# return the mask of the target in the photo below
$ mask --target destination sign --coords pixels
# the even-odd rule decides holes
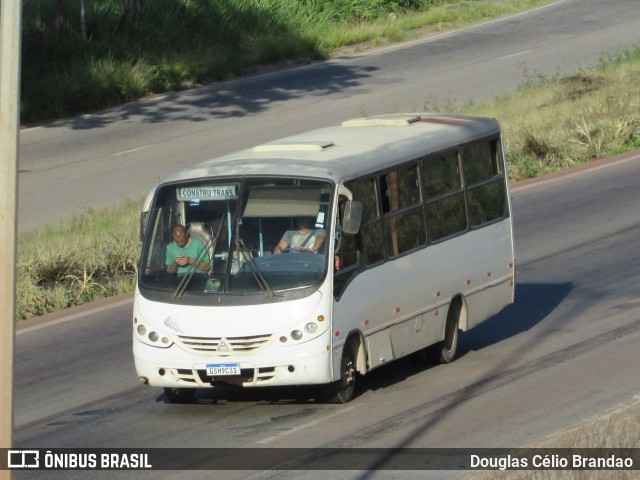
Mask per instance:
[[[236,198],[236,185],[222,185],[220,186],[215,186],[179,187],[177,190],[177,198],[179,201],[202,200],[219,200],[232,199]]]

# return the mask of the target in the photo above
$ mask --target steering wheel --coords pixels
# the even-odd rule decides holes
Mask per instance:
[[[281,253],[301,252],[308,253],[316,253],[306,248],[298,247],[287,247],[283,249],[282,248]]]

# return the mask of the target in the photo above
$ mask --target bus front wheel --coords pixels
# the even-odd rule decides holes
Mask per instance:
[[[190,403],[193,399],[195,395],[195,388],[185,388],[169,387],[165,387],[164,392],[166,397],[170,403]]]
[[[341,359],[340,372],[340,379],[322,387],[322,395],[323,399],[326,403],[337,404],[345,404],[352,400],[354,396],[356,377],[355,361],[352,349],[345,345]]]

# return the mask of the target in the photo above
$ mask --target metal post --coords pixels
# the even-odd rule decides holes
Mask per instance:
[[[0,300],[0,368],[0,448],[11,448],[13,440],[13,368],[15,335],[16,247],[16,226],[17,170],[19,123],[20,57],[21,13],[21,0],[0,0]],[[7,480],[11,478],[11,471],[0,471],[0,480]]]

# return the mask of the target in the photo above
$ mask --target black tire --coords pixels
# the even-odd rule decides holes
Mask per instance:
[[[433,363],[440,363],[447,364],[452,362],[455,358],[458,341],[459,322],[462,306],[460,302],[455,302],[450,306],[446,321],[445,330],[445,337],[442,341],[430,346],[425,349],[426,357]]]
[[[165,395],[169,402],[178,404],[191,403],[195,395],[195,388],[187,388],[165,387],[164,390]]]
[[[354,356],[352,350],[348,344],[344,345],[340,368],[340,379],[322,387],[322,396],[325,403],[336,404],[345,404],[353,399],[355,390],[357,372],[356,372]]]

